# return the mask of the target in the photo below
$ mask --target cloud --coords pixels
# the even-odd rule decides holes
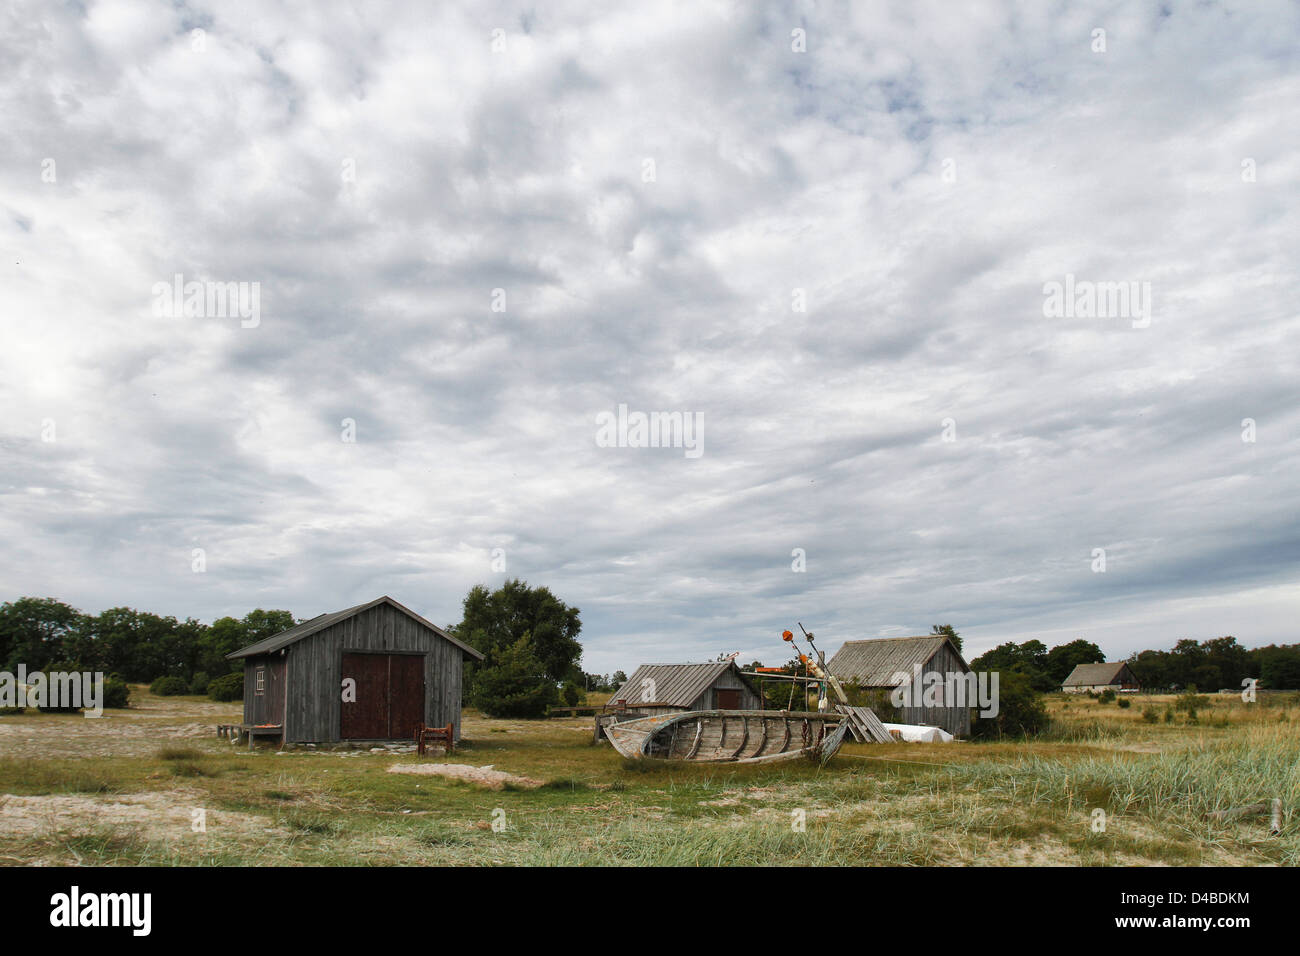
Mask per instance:
[[[274,605],[307,617],[386,593],[447,624],[472,583],[495,583],[490,550],[504,548],[508,570],[582,608],[588,670],[730,653],[777,662],[780,631],[800,619],[826,644],[954,623],[973,652],[1012,639],[1088,636],[1111,655],[1229,631],[1248,644],[1292,640],[1299,552],[1296,267],[1299,13],[1289,5],[986,6],[957,19],[943,5],[653,4],[598,12],[578,4],[358,8],[104,2],[61,8],[20,4],[0,26],[0,238],[5,305],[1,353],[0,578],[7,596],[50,593],[91,611],[120,604],[204,619]],[[1152,318],[1045,319],[1043,286],[1069,274],[1090,282],[1151,282]],[[153,315],[151,288],[179,273],[188,280],[259,283],[262,321]],[[598,447],[596,415],[618,408],[703,414],[705,449]],[[191,572],[191,549],[204,548],[209,570]],[[1107,549],[1107,572],[1091,571],[1093,548]],[[806,550],[807,572],[791,571],[792,549]]]

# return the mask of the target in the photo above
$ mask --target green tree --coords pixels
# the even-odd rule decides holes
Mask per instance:
[[[1205,674],[1206,679],[1213,676],[1216,680],[1203,682],[1198,681],[1198,686],[1220,688],[1240,688],[1243,677],[1252,676],[1250,665],[1249,652],[1238,644],[1234,636],[1224,636],[1203,642],[1206,658],[1205,666],[1217,669],[1218,673],[1214,675]]]
[[[547,587],[531,588],[522,580],[512,579],[491,593],[484,585],[475,585],[464,599],[462,621],[453,629],[457,637],[486,654],[513,647],[525,636],[529,637],[533,654],[541,664],[545,674],[554,682],[571,679],[583,651],[577,637],[581,630],[579,609],[562,603]]]
[[[1169,659],[1169,671],[1170,685],[1184,688],[1197,683],[1196,670],[1207,663],[1205,649],[1194,639],[1180,639],[1175,644]]]
[[[274,635],[295,626],[296,622],[291,612],[284,610],[264,610],[259,608],[251,611],[242,618],[224,617],[217,620],[205,630],[200,639],[195,671],[203,671],[215,677],[236,672],[242,673],[243,661],[227,661],[227,655],[251,643]]]
[[[24,664],[29,671],[52,669],[48,666],[63,660],[70,640],[84,624],[83,615],[76,609],[53,598],[24,597],[0,606],[0,661],[8,671],[15,672],[18,664]]]
[[[1032,639],[1019,645],[1010,642],[997,646],[969,663],[973,671],[996,671],[1003,675],[1014,672],[1025,676],[1036,691],[1047,692],[1058,689],[1059,685],[1048,672],[1048,650],[1040,640]]]
[[[26,597],[0,605],[0,668],[14,671],[20,662],[32,670],[98,671],[115,674],[129,682],[150,682],[160,677],[177,677],[189,684],[198,672],[218,676],[242,670],[242,663],[226,661],[225,655],[238,648],[293,626],[295,622],[289,611],[256,609],[240,620],[224,617],[210,627],[190,617],[184,620],[117,606],[89,616],[55,599]]]
[[[1059,645],[1050,650],[1046,659],[1046,672],[1057,686],[1063,683],[1077,665],[1104,662],[1106,657],[1096,644],[1080,638],[1065,644]]]
[[[485,667],[480,669],[475,678],[470,702],[489,717],[518,718],[544,717],[548,707],[558,702],[558,692],[555,682],[546,674],[544,664],[534,652],[530,636],[526,634],[509,647],[491,650]]]
[[[1010,670],[1018,664],[1021,658],[1019,646],[1013,642],[1008,642],[990,649],[969,662],[972,669],[979,671],[997,671]]]
[[[243,661],[227,661],[226,656],[251,642],[244,622],[228,616],[216,620],[207,629],[200,640],[199,669],[215,677],[238,672],[242,673]]]
[[[284,610],[264,610],[259,608],[249,612],[243,619],[243,624],[246,630],[248,642],[253,642],[272,636],[295,626],[296,622],[291,612]]]
[[[946,636],[953,644],[958,652],[960,653],[962,649],[962,643],[959,635],[952,625],[947,624],[941,625],[932,625],[931,634],[937,636]]]
[[[1262,666],[1260,678],[1261,685],[1268,689],[1300,689],[1300,650],[1290,655],[1273,655],[1267,658]]]
[[[1129,657],[1127,663],[1141,686],[1151,688],[1168,687],[1172,682],[1169,652],[1161,650],[1145,650]]]

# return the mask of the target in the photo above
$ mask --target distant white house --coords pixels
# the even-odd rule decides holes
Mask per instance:
[[[1117,692],[1136,691],[1140,689],[1138,681],[1126,663],[1120,662],[1081,664],[1076,666],[1063,683],[1061,690],[1067,693],[1101,692],[1109,689]]]

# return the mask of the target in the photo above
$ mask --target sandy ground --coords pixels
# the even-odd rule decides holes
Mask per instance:
[[[398,773],[441,776],[466,782],[492,790],[502,790],[506,784],[518,787],[532,789],[542,785],[542,781],[494,770],[492,765],[480,767],[461,764],[442,764],[420,763],[418,764],[397,764],[388,768],[389,773]]]
[[[168,723],[161,721],[139,721],[106,716],[96,719],[78,717],[43,717],[21,722],[11,718],[0,718],[0,749],[6,756],[47,758],[100,756],[105,757],[154,754],[168,739],[203,739],[216,741],[215,724],[231,721],[214,719],[211,723]],[[55,729],[51,722],[56,720],[61,723]]]
[[[285,829],[267,824],[265,817],[203,807],[203,795],[197,791],[177,790],[115,795],[111,797],[71,795],[31,796],[0,795],[0,831],[9,836],[33,837],[50,836],[71,831],[84,832],[106,827],[116,829],[126,827],[148,840],[172,840],[201,837],[205,834],[218,834],[225,838],[265,840],[269,836],[287,836]],[[195,830],[195,822],[202,819],[203,830]],[[196,813],[197,809],[203,811],[201,819]]]
[[[46,758],[142,755],[152,755],[169,740],[216,740],[217,724],[239,722],[242,708],[240,703],[221,703],[188,699],[147,698],[140,702],[133,701],[130,711],[106,710],[100,718],[88,718],[81,715],[43,715],[30,711],[26,715],[0,717],[0,750],[5,756]]]

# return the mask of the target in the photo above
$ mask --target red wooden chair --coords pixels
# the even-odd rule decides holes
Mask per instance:
[[[444,727],[429,727],[422,724],[417,724],[415,730],[415,739],[418,754],[425,755],[428,743],[440,743],[443,747],[446,755],[454,754],[454,725],[450,723]]]

